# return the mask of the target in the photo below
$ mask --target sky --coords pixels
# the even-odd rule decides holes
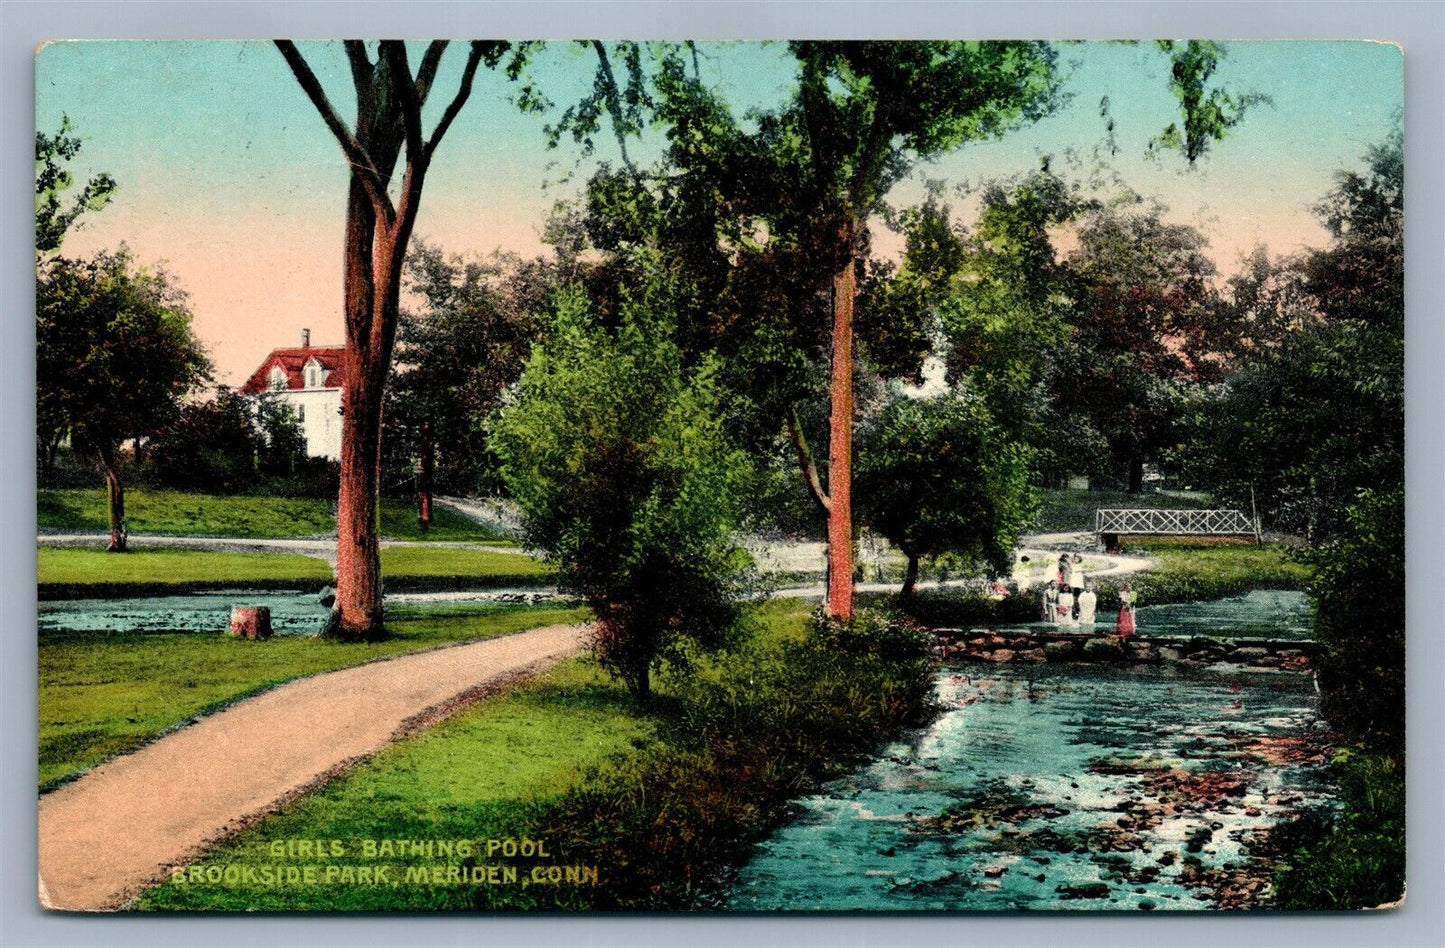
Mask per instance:
[[[162,262],[189,296],[196,332],[212,354],[217,382],[238,386],[274,347],[297,345],[304,326],[318,345],[342,342],[342,248],[347,171],[339,148],[272,43],[255,41],[77,41],[46,44],[36,54],[36,128],[53,134],[67,114],[84,145],[72,168],[78,181],[108,171],[120,185],[112,203],[68,236],[62,252],[77,256],[126,243],[142,263]],[[1107,164],[1130,188],[1168,207],[1166,218],[1199,227],[1221,272],[1232,273],[1241,254],[1262,243],[1277,255],[1324,244],[1328,238],[1310,208],[1331,189],[1336,171],[1362,168],[1364,153],[1396,127],[1402,106],[1403,58],[1394,45],[1353,41],[1231,41],[1211,84],[1269,94],[1273,104],[1257,106],[1192,169],[1176,151],[1148,157],[1147,143],[1179,115],[1164,56],[1151,44],[1078,43],[1059,47],[1069,101],[1054,113],[997,141],[975,142],[922,167],[889,194],[889,203],[902,206],[922,199],[927,179],[943,181],[963,222],[970,223],[972,203],[958,187],[1028,173],[1047,155],[1054,170],[1082,177],[1107,137],[1100,101],[1108,98],[1115,148]],[[517,86],[496,72],[480,71],[472,96],[437,151],[427,180],[415,234],[452,252],[482,255],[498,249],[529,255],[546,252],[539,235],[553,202],[574,196],[598,160],[617,162],[616,145],[604,134],[591,160],[569,143],[548,152],[543,127],[589,86],[594,62],[582,48],[553,42],[533,63],[535,83],[560,107],[550,115],[524,115],[512,102]],[[784,45],[751,43],[702,43],[704,79],[741,113],[783,104],[796,80]],[[342,116],[355,114],[349,75],[339,43],[298,43]],[[456,42],[446,56],[423,122],[434,126],[460,75],[466,45]],[[635,159],[657,154],[658,134],[634,149]],[[897,245],[885,237],[876,244],[885,253]]]

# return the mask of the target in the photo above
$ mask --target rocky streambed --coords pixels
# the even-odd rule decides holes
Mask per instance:
[[[732,909],[903,910],[1129,909],[1139,910],[1267,908],[1276,854],[1269,831],[1311,808],[1329,805],[1328,744],[1311,675],[1277,669],[1266,675],[1229,662],[1129,664],[1047,663],[962,666],[940,673],[935,686],[941,711],[930,726],[891,746],[867,766],[798,802],[796,818],[760,844],[729,890]]]

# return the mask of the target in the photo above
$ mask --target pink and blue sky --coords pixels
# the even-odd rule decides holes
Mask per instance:
[[[341,247],[347,174],[339,149],[272,44],[258,41],[82,41],[47,44],[36,57],[36,127],[52,133],[67,114],[85,143],[74,168],[79,179],[106,170],[120,183],[113,203],[68,237],[63,252],[78,255],[127,243],[142,262],[162,261],[189,295],[197,332],[213,354],[218,382],[238,385],[274,346],[295,345],[304,326],[318,344],[341,341]],[[1117,152],[1108,163],[1132,189],[1169,207],[1169,218],[1200,227],[1222,272],[1231,272],[1239,255],[1262,242],[1276,255],[1323,244],[1327,237],[1309,208],[1330,189],[1335,171],[1359,168],[1367,148],[1383,140],[1398,121],[1403,99],[1402,55],[1396,46],[1370,42],[1243,41],[1230,43],[1214,82],[1239,91],[1265,91],[1274,105],[1258,107],[1192,170],[1176,152],[1146,158],[1146,143],[1177,117],[1178,104],[1167,87],[1167,60],[1151,46],[1085,43],[1060,47],[1071,100],[1054,114],[997,142],[974,143],[919,170],[889,196],[896,205],[921,199],[924,178],[959,184],[1025,173],[1047,154],[1067,173],[1066,151],[1087,158],[1106,138],[1099,100],[1109,98]],[[484,70],[465,109],[438,150],[426,188],[415,232],[450,251],[541,253],[541,228],[554,201],[572,196],[596,160],[617,160],[610,136],[600,136],[595,157],[581,164],[573,146],[546,151],[543,127],[552,116],[523,115],[510,101],[515,86]],[[795,78],[782,44],[703,43],[705,79],[741,111],[783,103]],[[576,99],[591,82],[591,55],[567,44],[551,44],[535,63],[537,83],[560,105]],[[340,44],[301,43],[304,52],[343,116],[353,113],[350,82]],[[430,128],[449,97],[465,56],[463,44],[453,44],[424,119]]]

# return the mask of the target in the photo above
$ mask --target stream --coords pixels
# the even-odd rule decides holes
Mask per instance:
[[[1261,674],[1234,669],[1189,670],[1169,665],[1106,666],[1061,664],[944,669],[935,678],[940,712],[930,725],[889,746],[866,766],[798,802],[796,816],[759,845],[731,885],[726,901],[733,910],[942,910],[1248,908],[1268,905],[1270,868],[1265,830],[1331,799],[1324,729],[1312,676],[1295,673]],[[1238,608],[1208,603],[1169,608],[1180,634],[1190,634]]]

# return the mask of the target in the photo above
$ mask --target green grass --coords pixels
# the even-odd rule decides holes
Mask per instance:
[[[332,570],[324,560],[303,555],[275,553],[238,553],[206,550],[134,549],[125,554],[111,554],[99,549],[41,547],[38,552],[39,593],[43,599],[152,594],[243,584],[257,588],[317,587],[332,581]],[[520,554],[457,547],[425,546],[384,548],[381,554],[384,585],[390,590],[476,588],[516,584],[533,585],[550,580],[552,573],[544,563]]]
[[[478,839],[522,836],[541,808],[571,786],[581,769],[651,739],[652,722],[633,713],[627,694],[590,663],[574,659],[500,697],[466,710],[437,727],[387,749],[340,780],[287,808],[282,814],[208,853],[202,863],[253,866],[309,860],[275,859],[270,852],[272,844],[297,839],[340,839],[351,852],[327,863],[421,865],[427,860],[364,858],[360,839]],[[138,907],[155,910],[362,910],[381,908],[426,910],[468,908],[469,887],[403,885],[396,888],[367,886],[288,887],[163,884],[147,892]]]
[[[785,815],[787,801],[868,751],[918,709],[918,689],[929,690],[931,671],[919,682],[917,661],[895,663],[839,645],[811,646],[807,604],[788,600],[751,609],[758,635],[738,652],[701,661],[693,680],[662,679],[654,703],[642,709],[588,661],[567,662],[546,675],[464,711],[437,727],[392,746],[343,777],[206,854],[196,865],[253,867],[316,861],[273,856],[271,845],[304,839],[339,839],[348,853],[325,863],[412,865],[463,862],[454,858],[369,859],[358,853],[364,839],[466,840],[528,837],[547,841],[552,860],[475,858],[472,864],[516,865],[524,878],[532,865],[596,865],[601,879],[598,887],[501,886],[162,884],[146,892],[136,907],[145,910],[364,910],[529,909],[685,906],[709,885],[718,866],[742,857],[758,837]]]
[[[1095,511],[1099,508],[1156,509],[1197,509],[1212,507],[1213,501],[1206,495],[1192,494],[1181,496],[1150,492],[1133,495],[1119,491],[1098,491],[1071,489],[1049,489],[1041,492],[1041,506],[1029,531],[1041,533],[1091,531],[1095,524]]]
[[[42,588],[97,585],[108,586],[190,586],[204,583],[323,584],[332,580],[332,569],[323,559],[303,555],[276,553],[244,553],[201,550],[162,549],[134,549],[125,554],[111,554],[99,549],[39,547],[37,578]]]
[[[503,581],[532,581],[549,579],[553,573],[546,564],[526,555],[464,548],[415,546],[384,548],[381,552],[382,575],[389,588],[399,588],[404,585],[415,585],[414,580],[427,580],[430,586],[470,586],[481,580],[494,585]]]
[[[1288,547],[1277,545],[1256,546],[1252,544],[1214,545],[1167,542],[1150,543],[1128,546],[1123,552],[1152,557],[1157,565],[1145,573],[1127,578],[1137,595],[1135,604],[1142,605],[1212,600],[1254,589],[1305,589],[1311,580],[1312,573],[1309,567],[1290,558]],[[1118,581],[1105,579],[1100,582],[1101,606],[1116,608]]]
[[[342,644],[305,637],[279,637],[263,642],[239,641],[224,635],[171,634],[159,635],[41,635],[39,644],[40,779],[42,786],[136,747],[186,719],[258,691],[301,676],[360,664],[378,658],[555,623],[585,620],[586,610],[571,608],[504,606],[467,607],[391,611],[387,624],[394,637],[380,643]]]
[[[207,494],[133,489],[126,491],[126,524],[130,533],[268,538],[322,537],[335,535],[334,499],[314,498]],[[469,542],[504,542],[504,538],[495,531],[447,509],[435,506],[432,527],[424,536],[419,529],[414,501],[384,497],[381,502],[381,533],[388,539]],[[97,489],[42,490],[37,493],[38,528],[55,532],[107,532],[109,528],[105,492]]]

